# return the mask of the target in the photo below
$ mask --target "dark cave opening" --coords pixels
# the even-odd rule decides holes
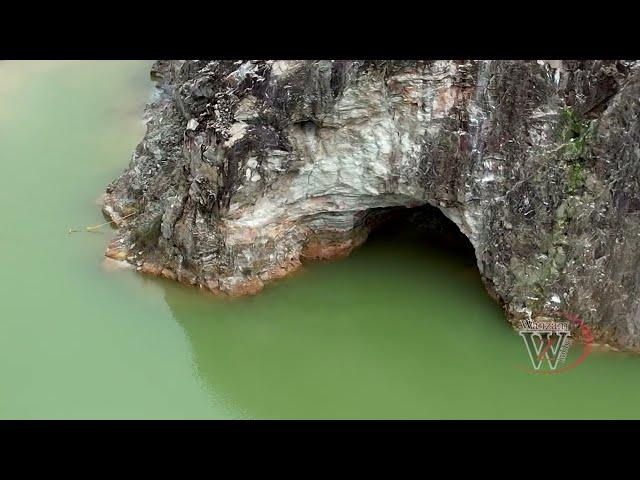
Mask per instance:
[[[401,244],[409,248],[428,248],[441,254],[455,257],[463,261],[470,266],[477,268],[475,253],[474,249],[467,237],[463,234],[455,223],[443,214],[441,210],[430,205],[410,208],[402,207],[396,207],[373,209],[367,212],[372,221],[373,227],[367,239],[367,244]]]

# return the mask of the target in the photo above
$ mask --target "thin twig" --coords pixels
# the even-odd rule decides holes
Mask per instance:
[[[68,230],[68,234],[75,233],[83,232],[96,233],[103,233],[101,232],[97,232],[97,229],[110,224],[115,223],[115,220],[112,220],[98,225],[92,226],[88,226],[81,229],[75,229],[71,228]],[[120,221],[130,217],[137,212],[133,212],[120,218]]]

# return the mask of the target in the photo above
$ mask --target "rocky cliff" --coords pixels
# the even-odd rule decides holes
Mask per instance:
[[[629,61],[159,61],[152,70],[159,91],[147,110],[147,133],[133,155],[129,168],[107,188],[104,210],[120,229],[105,255],[135,265],[139,270],[231,295],[255,294],[267,283],[295,271],[304,258],[321,259],[346,255],[366,240],[368,232],[390,207],[436,206],[470,239],[486,288],[503,306],[511,322],[554,307],[578,314],[589,324],[597,339],[632,349],[640,349],[640,181],[640,64]]]

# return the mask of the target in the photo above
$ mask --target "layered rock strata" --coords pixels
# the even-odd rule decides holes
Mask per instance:
[[[158,92],[147,108],[147,133],[134,152],[128,169],[106,189],[104,212],[118,225],[118,233],[105,254],[132,264],[142,271],[230,295],[256,294],[267,283],[295,271],[303,260],[344,257],[365,241],[370,230],[393,207],[436,206],[459,227],[474,248],[479,270],[489,292],[502,304],[511,322],[557,307],[578,314],[589,324],[597,339],[631,349],[640,349],[640,182],[640,75],[636,61],[540,61],[158,61],[152,69]]]

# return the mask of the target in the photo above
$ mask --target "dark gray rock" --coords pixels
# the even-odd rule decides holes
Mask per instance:
[[[264,283],[296,270],[302,258],[329,258],[345,255],[363,242],[385,208],[433,205],[454,221],[474,246],[479,270],[490,293],[498,299],[513,322],[545,309],[558,308],[576,313],[588,323],[597,339],[632,349],[640,348],[639,255],[640,223],[640,75],[635,61],[160,61],[151,71],[158,85],[158,97],[148,107],[148,132],[134,153],[129,168],[108,187],[104,210],[119,226],[119,234],[107,251],[109,257],[143,262],[140,270],[234,295],[257,293]]]

